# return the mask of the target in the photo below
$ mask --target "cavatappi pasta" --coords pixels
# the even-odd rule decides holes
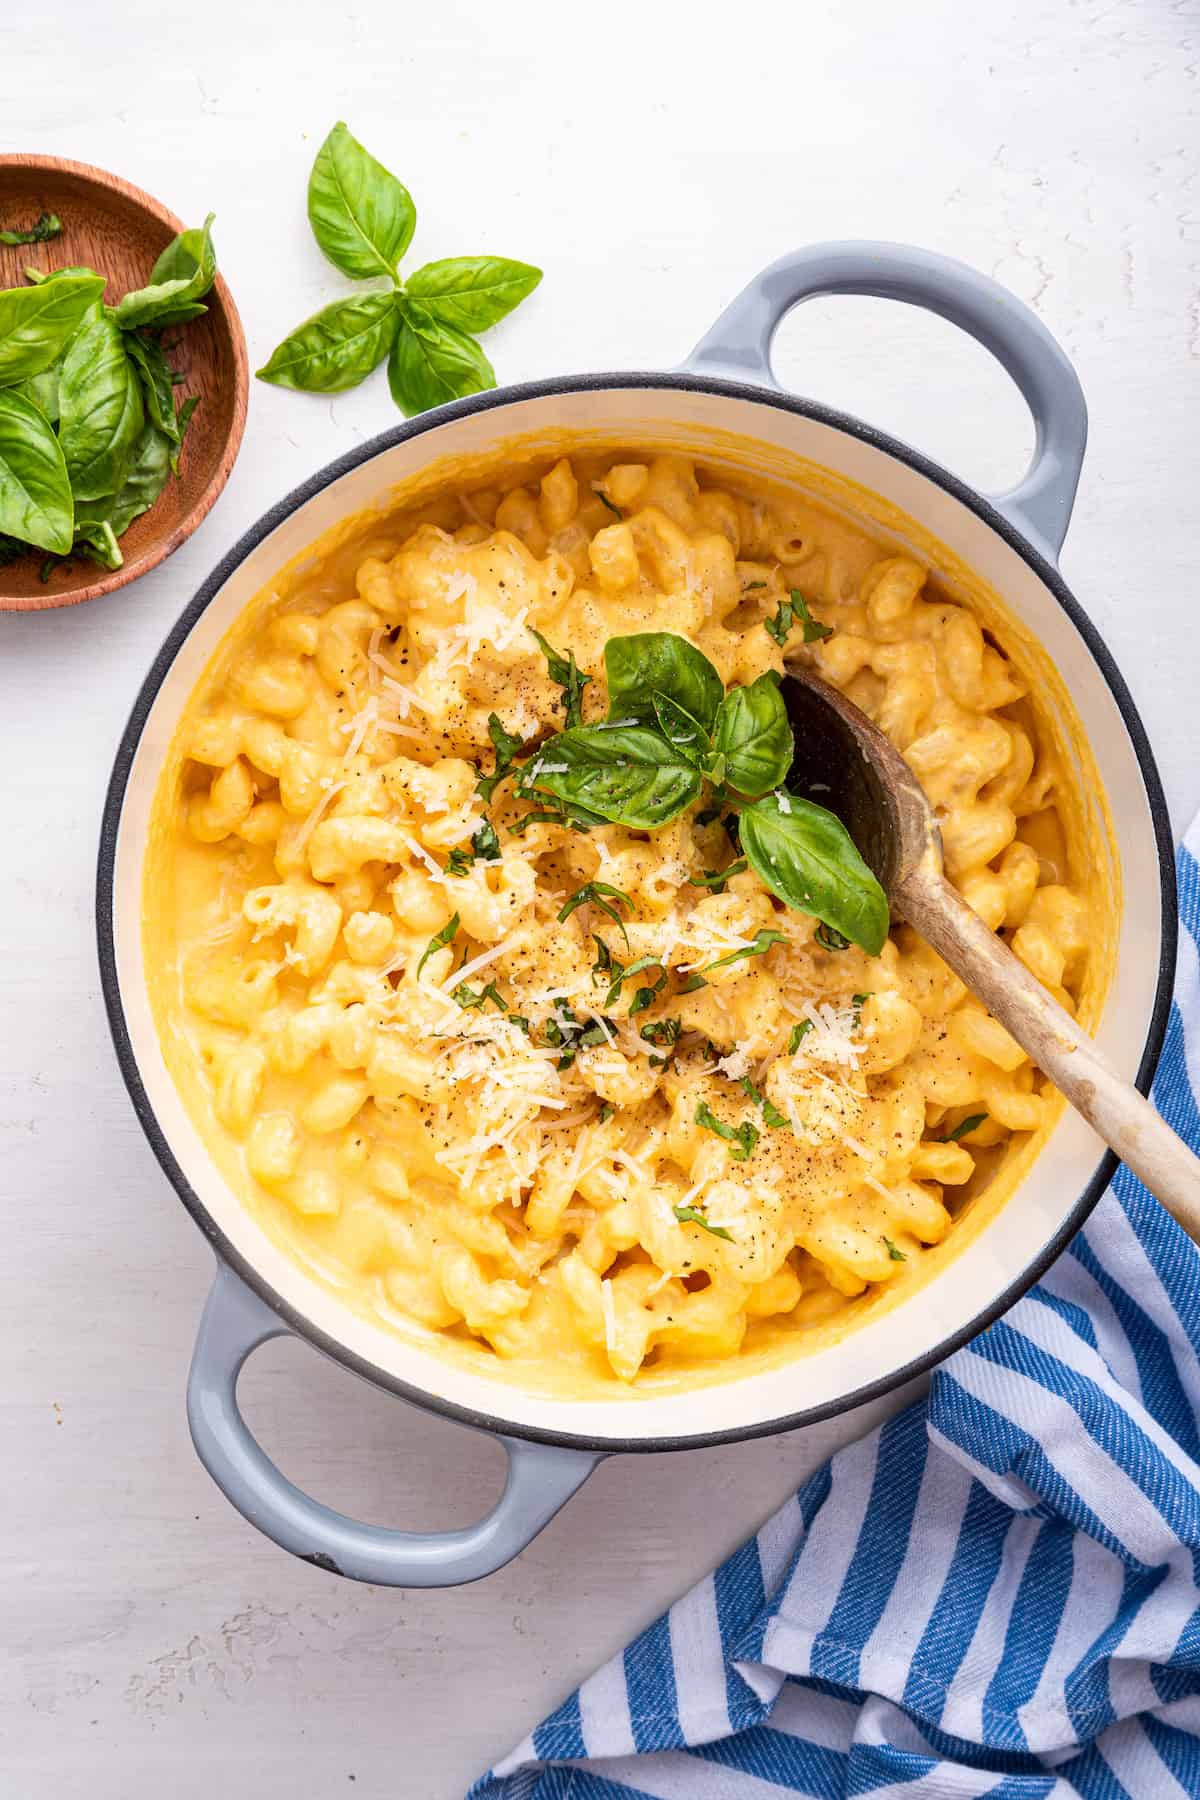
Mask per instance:
[[[642,1369],[739,1357],[768,1329],[797,1342],[906,1270],[952,1230],[956,1210],[1046,1118],[1046,1086],[1021,1050],[912,931],[896,928],[878,958],[820,941],[815,920],[776,902],[750,869],[712,882],[738,856],[723,821],[698,805],[654,834],[604,824],[584,832],[531,812],[507,781],[484,803],[477,784],[495,765],[490,716],[523,742],[562,728],[561,695],[531,626],[586,670],[584,720],[604,717],[604,643],[615,635],[663,629],[689,637],[731,685],[802,656],[864,708],[903,751],[937,808],[951,880],[1059,1001],[1073,1008],[1085,973],[1090,927],[1061,759],[1027,680],[969,608],[946,597],[916,560],[893,553],[812,500],[696,469],[681,456],[559,459],[537,478],[448,500],[364,553],[353,579],[314,575],[235,634],[196,692],[158,803],[163,849],[147,879],[158,961],[171,972],[155,995],[161,1031],[196,1079],[188,1094],[203,1130],[236,1157],[254,1208],[297,1254],[382,1319],[485,1345],[512,1363],[634,1382]],[[832,634],[806,643],[800,618],[782,645],[765,628],[794,587]],[[628,895],[627,906],[565,905],[588,882]],[[734,957],[766,929],[784,936],[764,954]],[[646,968],[612,992],[612,961]]]

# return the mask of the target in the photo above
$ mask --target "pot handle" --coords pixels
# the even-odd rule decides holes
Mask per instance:
[[[855,294],[893,299],[926,309],[960,326],[994,355],[1017,384],[1034,418],[1036,438],[1032,461],[1023,479],[1007,493],[989,497],[994,508],[1054,561],[1066,535],[1086,444],[1087,410],[1079,378],[1061,347],[1029,307],[995,281],[953,258],[909,246],[868,240],[821,243],[782,257],[759,274],[729,305],[681,367],[691,373],[713,373],[777,387],[770,360],[771,342],[782,319],[796,304],[820,295]]]
[[[371,1584],[420,1588],[464,1584],[496,1571],[525,1548],[586,1479],[600,1459],[597,1454],[497,1435],[508,1457],[507,1483],[499,1502],[485,1518],[469,1528],[435,1533],[408,1533],[358,1522],[312,1499],[284,1476],[253,1437],[237,1405],[236,1387],[241,1370],[251,1352],[271,1338],[290,1334],[290,1328],[221,1262],[202,1318],[189,1375],[188,1420],[198,1456],[218,1486],[248,1521],[289,1552],[328,1571]]]

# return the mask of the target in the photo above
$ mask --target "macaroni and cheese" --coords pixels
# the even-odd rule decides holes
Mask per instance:
[[[656,832],[573,822],[493,776],[509,738],[526,747],[563,728],[563,689],[535,632],[591,679],[577,690],[585,722],[605,717],[604,645],[617,635],[669,630],[700,648],[729,686],[802,658],[861,705],[901,749],[936,806],[950,879],[1062,1004],[1074,1010],[1088,978],[1089,909],[1065,763],[1028,668],[927,567],[811,498],[669,455],[562,458],[519,484],[454,495],[367,541],[354,568],[312,570],[265,602],[220,653],[191,703],[162,786],[145,902],[168,975],[155,998],[165,1044],[203,1131],[220,1141],[259,1217],[323,1278],[394,1327],[465,1339],[513,1363],[635,1383],[641,1371],[738,1359],[769,1330],[795,1344],[917,1266],[1055,1104],[1026,1055],[911,929],[897,927],[874,957],[781,904],[747,866],[721,808],[699,802]]]

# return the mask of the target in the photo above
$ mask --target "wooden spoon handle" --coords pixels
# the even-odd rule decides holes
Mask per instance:
[[[1200,1242],[1200,1163],[1140,1092],[1113,1070],[1093,1042],[1006,946],[966,904],[940,873],[922,865],[903,879],[892,896],[895,908],[915,927],[1106,1142],[1196,1241]]]

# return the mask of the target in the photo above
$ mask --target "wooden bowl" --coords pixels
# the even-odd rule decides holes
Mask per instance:
[[[185,377],[176,396],[196,395],[199,400],[184,443],[179,478],[171,478],[153,506],[133,522],[120,541],[125,566],[111,573],[80,556],[54,565],[44,584],[39,576],[46,558],[40,550],[0,569],[0,611],[29,611],[73,605],[108,593],[132,581],[167,558],[200,524],[223,489],[241,444],[246,418],[249,379],[247,355],[240,319],[226,283],[219,275],[205,302],[208,314],[163,334],[171,365]],[[25,285],[24,268],[89,265],[108,278],[105,300],[111,304],[148,281],[155,259],[184,225],[174,214],[136,187],[96,167],[53,157],[0,154],[0,227],[28,227],[45,210],[59,215],[63,234],[43,244],[0,247],[0,289]]]

